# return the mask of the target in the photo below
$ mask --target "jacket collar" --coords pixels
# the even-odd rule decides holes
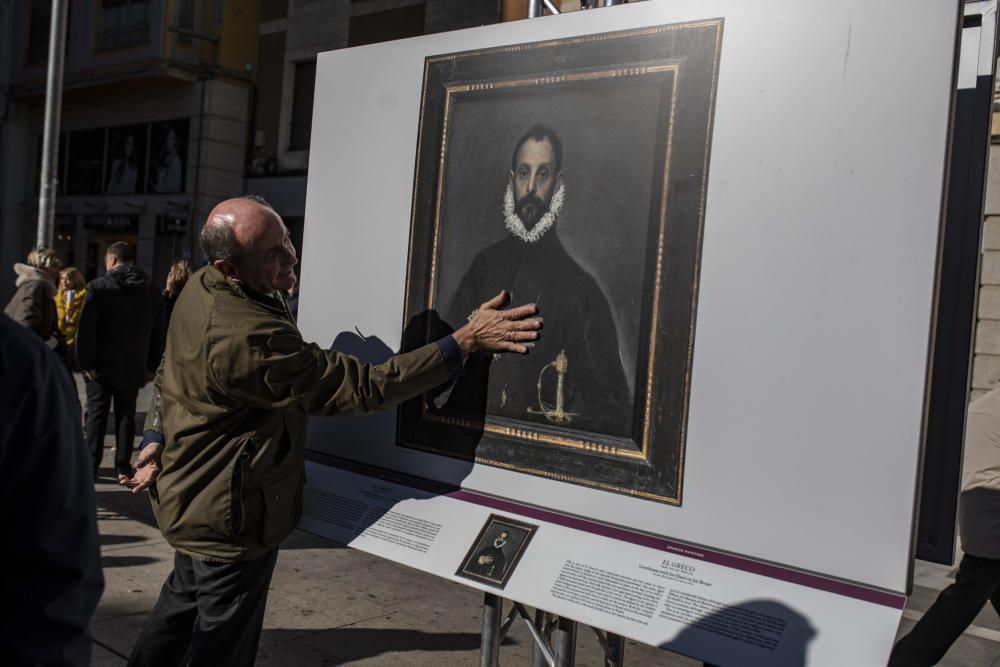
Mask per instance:
[[[247,300],[252,301],[287,318],[287,310],[280,296],[272,296],[261,293],[238,281],[229,279],[216,268],[210,264],[201,269],[204,273],[204,281],[207,286],[218,291],[227,292]]]
[[[17,275],[15,286],[19,287],[23,284],[30,281],[42,281],[50,290],[54,294],[56,290],[56,285],[44,272],[37,268],[24,263],[14,263],[14,270]]]

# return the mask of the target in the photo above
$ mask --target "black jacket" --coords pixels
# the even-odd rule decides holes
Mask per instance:
[[[142,387],[146,382],[146,374],[155,372],[163,353],[165,336],[164,313],[161,294],[142,271],[132,266],[119,265],[103,276],[91,281],[85,298],[76,339],[77,354],[80,366],[83,370],[96,370],[98,379],[114,387]]]
[[[61,362],[36,337],[0,314],[0,434],[0,505],[3,509],[5,539],[0,558],[0,665],[89,666],[91,650],[88,628],[103,588],[90,455],[84,444],[76,396]]]

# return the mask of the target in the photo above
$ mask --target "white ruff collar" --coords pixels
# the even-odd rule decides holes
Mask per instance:
[[[533,243],[537,241],[553,226],[560,215],[564,200],[565,192],[564,182],[560,183],[550,202],[549,209],[535,225],[531,230],[527,230],[523,222],[515,211],[515,203],[512,185],[508,182],[503,204],[505,221],[505,226],[514,236],[527,243]]]

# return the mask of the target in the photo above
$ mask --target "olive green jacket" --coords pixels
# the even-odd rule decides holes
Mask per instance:
[[[366,365],[356,359],[303,341],[282,300],[248,293],[209,265],[193,275],[179,296],[170,322],[164,357],[157,374],[156,391],[147,416],[144,441],[163,439],[162,469],[151,494],[154,512],[163,536],[179,551],[197,559],[227,562],[252,559],[276,547],[291,532],[301,516],[304,475],[304,442],[308,415],[360,414],[393,405],[446,382],[455,360],[435,342],[377,365]]]

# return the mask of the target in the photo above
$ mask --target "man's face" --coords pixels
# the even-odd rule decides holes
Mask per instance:
[[[235,277],[256,291],[267,293],[289,290],[295,283],[293,268],[297,263],[297,255],[290,239],[289,233],[280,217],[274,212],[262,206],[252,204],[247,207],[252,209],[241,223],[236,224],[234,232],[241,251],[239,259],[234,267]]]
[[[556,171],[554,152],[551,142],[546,138],[540,141],[529,138],[518,150],[515,169],[511,174],[515,200],[515,210],[527,229],[531,229],[547,211],[560,176]]]

